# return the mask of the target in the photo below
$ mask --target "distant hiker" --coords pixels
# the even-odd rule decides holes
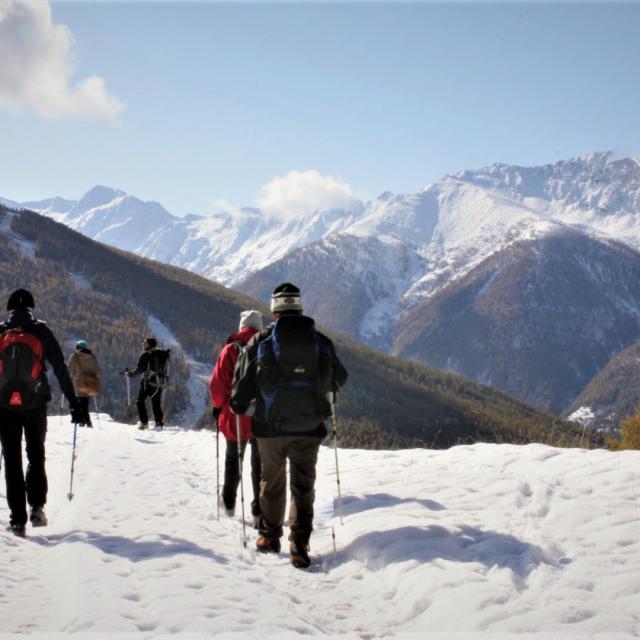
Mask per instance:
[[[168,364],[170,350],[158,348],[156,338],[149,337],[143,341],[143,351],[139,358],[136,369],[132,372],[125,368],[124,375],[129,378],[142,375],[136,404],[139,417],[138,429],[148,429],[148,416],[145,399],[150,398],[156,427],[163,428],[162,393],[168,379]]]
[[[68,369],[74,385],[79,404],[79,409],[80,413],[79,418],[78,425],[83,426],[92,427],[89,409],[90,398],[98,395],[101,391],[101,384],[99,367],[97,359],[85,340],[80,340],[76,342],[75,352],[71,355],[68,364]]]
[[[217,427],[226,439],[226,447],[224,481],[222,496],[222,503],[227,514],[232,517],[235,513],[237,491],[240,479],[236,416],[231,410],[229,403],[232,387],[234,369],[239,355],[253,335],[263,329],[261,312],[255,310],[241,311],[238,331],[229,337],[217,360],[210,381],[210,391],[214,418],[217,422]],[[241,416],[241,454],[242,458],[248,441],[251,449],[251,475],[254,499],[251,504],[251,509],[255,528],[257,528],[260,514],[259,498],[260,492],[260,460],[257,443],[252,434],[252,419],[247,416]]]
[[[27,501],[31,508],[29,518],[33,527],[48,525],[44,509],[47,499],[48,485],[45,464],[45,443],[47,428],[47,402],[52,398],[46,374],[45,360],[50,363],[71,410],[72,423],[79,421],[79,407],[61,348],[51,329],[42,321],[36,319],[31,310],[36,306],[32,294],[24,289],[18,289],[9,296],[6,309],[10,312],[8,320],[0,324],[0,439],[4,455],[7,500],[11,515],[8,530],[19,536],[24,536],[27,519]],[[24,431],[28,463],[25,479],[22,460],[22,435]]]
[[[290,283],[284,283],[273,289],[271,309],[275,322],[252,338],[239,358],[236,368],[230,404],[235,413],[245,414],[254,399],[253,433],[257,439],[261,461],[261,480],[259,534],[256,544],[258,552],[280,552],[286,505],[286,460],[289,459],[291,503],[289,517],[291,563],[298,568],[309,567],[309,542],[313,523],[317,456],[321,443],[327,432],[323,421],[331,415],[331,405],[326,396],[346,383],[347,373],[337,356],[332,341],[315,329],[313,318],[303,316],[300,289]]]

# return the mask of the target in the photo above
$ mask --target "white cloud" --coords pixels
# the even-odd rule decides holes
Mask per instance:
[[[65,25],[53,23],[49,0],[0,0],[0,109],[15,115],[31,110],[42,118],[76,119],[89,120],[114,124],[119,114],[125,109],[125,105],[106,90],[104,79],[96,75],[92,75],[72,85],[71,80],[76,65],[72,53],[74,41],[71,33]]]
[[[214,209],[218,210],[238,216],[242,214],[241,208],[237,206],[223,198],[218,198],[214,203]]]
[[[323,175],[316,170],[292,171],[282,177],[276,177],[262,187],[256,199],[256,203],[265,214],[282,218],[300,218],[321,209],[345,208],[353,204],[354,198],[350,185],[334,177]]]

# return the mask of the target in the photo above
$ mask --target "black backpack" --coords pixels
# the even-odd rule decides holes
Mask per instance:
[[[284,431],[301,432],[313,430],[331,415],[331,405],[327,397],[332,388],[332,353],[329,341],[316,331],[312,318],[296,315],[284,315],[278,319],[269,337],[259,343],[257,358],[257,378],[258,388],[264,404],[264,416],[268,424]]]
[[[170,349],[164,349],[154,348],[150,350],[150,355],[147,364],[147,369],[145,373],[145,383],[149,386],[161,389],[165,387],[168,381],[169,375],[169,369]]]
[[[44,354],[43,344],[37,336],[18,327],[5,330],[0,337],[0,407],[15,410],[28,410],[41,406],[50,400],[51,396],[49,386],[45,375]]]

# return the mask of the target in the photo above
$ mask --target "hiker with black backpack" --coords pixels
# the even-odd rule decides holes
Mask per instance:
[[[236,367],[230,404],[236,414],[246,414],[255,400],[253,431],[258,443],[261,461],[261,480],[259,534],[256,544],[257,551],[265,553],[280,553],[287,496],[286,462],[288,458],[291,501],[289,515],[289,542],[291,563],[299,569],[310,566],[309,542],[313,526],[316,468],[319,447],[327,432],[324,421],[331,416],[332,406],[328,396],[346,383],[347,373],[337,356],[332,341],[316,330],[313,319],[304,315],[299,287],[287,282],[276,287],[272,294],[271,309],[275,322],[254,336],[241,354]]]
[[[144,430],[148,428],[148,415],[146,405],[146,399],[150,397],[156,428],[164,427],[162,404],[162,394],[168,379],[168,365],[170,350],[158,348],[156,338],[150,337],[143,341],[143,351],[139,358],[136,368],[131,372],[127,367],[123,374],[128,378],[142,376],[136,403],[139,417],[138,429]]]
[[[50,364],[70,407],[72,422],[77,423],[79,419],[79,407],[60,345],[50,328],[43,321],[36,319],[32,312],[35,307],[33,295],[25,289],[18,289],[9,296],[6,309],[10,312],[9,319],[0,324],[0,438],[4,456],[7,500],[11,515],[8,530],[23,538],[27,521],[27,501],[30,507],[29,519],[33,527],[46,526],[48,522],[44,509],[47,500],[48,486],[45,463],[45,442],[47,430],[47,404],[52,397],[46,374],[46,361]],[[24,432],[28,464],[25,478],[22,460],[22,436]]]
[[[252,433],[252,418],[244,415],[240,419],[240,451],[238,445],[236,415],[232,412],[229,403],[235,366],[240,354],[253,335],[263,329],[261,312],[254,310],[241,311],[238,331],[230,336],[218,357],[210,380],[210,390],[213,417],[218,431],[224,435],[226,442],[224,481],[220,502],[229,518],[235,515],[236,498],[241,474],[240,466],[248,442],[251,450],[251,475],[254,499],[251,504],[251,508],[254,528],[257,528],[260,514],[259,497],[260,489],[260,460],[257,443]]]
[[[97,359],[93,351],[90,349],[86,340],[77,340],[75,350],[71,356],[68,363],[68,369],[74,385],[80,406],[80,415],[78,426],[92,427],[89,409],[90,398],[99,394],[101,390],[101,386],[100,371]]]

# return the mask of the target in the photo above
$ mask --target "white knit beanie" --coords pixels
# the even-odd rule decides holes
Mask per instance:
[[[239,329],[240,331],[244,327],[248,327],[253,328],[259,331],[263,330],[262,316],[259,310],[246,310],[241,312],[240,316]]]
[[[291,283],[286,282],[279,285],[273,290],[271,301],[271,311],[280,313],[287,311],[303,311],[300,289]]]

